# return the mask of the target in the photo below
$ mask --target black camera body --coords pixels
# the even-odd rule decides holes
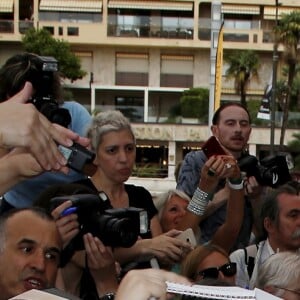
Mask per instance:
[[[291,180],[291,177],[285,156],[283,155],[274,155],[266,157],[259,161],[255,156],[249,155],[244,157],[239,160],[239,166],[241,171],[246,173],[247,177],[254,176],[259,184],[266,186],[271,186],[269,187],[275,188]]]
[[[58,124],[67,128],[71,122],[71,116],[68,110],[60,107],[53,95],[53,89],[54,73],[58,71],[58,63],[56,59],[52,57],[44,56],[36,56],[36,64],[37,70],[31,71],[27,80],[31,82],[35,90],[35,94],[29,102],[33,103],[38,110],[44,115],[45,115],[50,122]]]
[[[148,219],[147,212],[140,208],[131,207],[125,208],[107,208],[109,204],[109,200],[107,196],[104,192],[100,192],[99,195],[91,194],[79,194],[67,196],[60,196],[51,199],[51,210],[52,210],[67,200],[72,200],[72,207],[64,211],[61,215],[63,216],[72,213],[76,213],[78,217],[78,221],[80,225],[80,231],[73,239],[68,246],[71,252],[84,249],[83,236],[86,233],[90,233],[94,236],[98,237],[106,246],[117,247],[131,247],[137,240],[140,235],[148,232]]]
[[[93,163],[93,162],[95,158],[95,153],[89,150],[81,145],[77,143],[75,143],[70,147],[66,147],[62,145],[59,145],[58,148],[67,161],[67,166],[78,172],[81,172],[87,175],[91,176],[95,173],[97,168]]]

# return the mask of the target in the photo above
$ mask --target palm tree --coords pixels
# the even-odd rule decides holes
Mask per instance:
[[[280,141],[280,145],[283,146],[284,142],[285,133],[288,123],[288,115],[290,106],[291,96],[291,89],[295,78],[297,74],[296,70],[296,66],[299,59],[298,46],[300,34],[300,11],[293,11],[288,14],[283,14],[277,28],[275,28],[275,33],[278,37],[278,42],[283,44],[285,49],[284,54],[285,61],[288,67],[287,86],[285,101],[285,104],[283,110],[282,126],[281,131]]]
[[[244,50],[242,51],[238,51],[232,52],[224,56],[224,60],[229,66],[226,72],[227,79],[234,78],[234,84],[236,92],[240,95],[241,104],[247,106],[246,99],[246,90],[250,82],[251,78],[255,78],[258,79],[258,70],[260,66],[258,55],[254,51],[250,50]]]

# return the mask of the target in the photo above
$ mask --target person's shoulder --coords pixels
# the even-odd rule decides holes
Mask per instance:
[[[186,154],[184,158],[184,161],[191,161],[189,160],[199,161],[206,160],[206,157],[203,151],[201,150],[197,150],[195,151],[191,151]]]
[[[81,135],[85,135],[87,127],[91,123],[92,119],[92,117],[88,110],[81,104],[75,101],[67,101],[63,103],[62,107],[68,110],[71,116],[72,121],[69,128],[77,133]]]
[[[244,258],[245,256],[245,250],[243,249],[238,249],[236,250],[232,252],[231,252],[229,256],[231,261],[236,262]]]
[[[205,155],[202,150],[198,150],[196,151],[192,151],[186,154],[182,163],[181,168],[181,172],[184,170],[191,168],[196,170],[198,171],[200,167],[204,164],[207,159]]]
[[[193,150],[195,151],[191,151],[186,154],[185,157],[198,157],[204,155],[203,151],[201,150]]]
[[[69,110],[78,111],[87,111],[85,112],[89,113],[86,107],[79,103],[80,102],[72,101],[66,101],[62,104],[62,108],[63,107]]]

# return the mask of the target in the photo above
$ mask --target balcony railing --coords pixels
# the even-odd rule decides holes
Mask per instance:
[[[14,33],[14,22],[9,20],[0,20],[0,33]]]
[[[1,20],[0,18],[0,33],[9,33],[13,34],[14,32],[14,21],[12,20]],[[19,21],[19,33],[24,34],[28,29],[33,27],[33,21]]]
[[[187,39],[193,39],[193,18],[181,17],[159,17],[151,18],[147,16],[125,15],[109,15],[109,22],[108,26],[107,31],[108,36],[129,37],[146,37]]]

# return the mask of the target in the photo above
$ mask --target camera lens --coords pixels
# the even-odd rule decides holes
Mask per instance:
[[[68,110],[63,108],[59,108],[58,104],[54,102],[48,102],[48,101],[43,103],[40,107],[39,111],[46,116],[48,120],[52,123],[55,123],[67,128],[71,122],[71,118],[70,114]]]
[[[131,247],[136,241],[138,237],[139,233],[139,228],[134,221],[128,218],[116,218],[112,216],[108,215],[101,215],[98,221],[98,228],[97,233],[99,237],[104,244],[108,246],[117,247]]]

